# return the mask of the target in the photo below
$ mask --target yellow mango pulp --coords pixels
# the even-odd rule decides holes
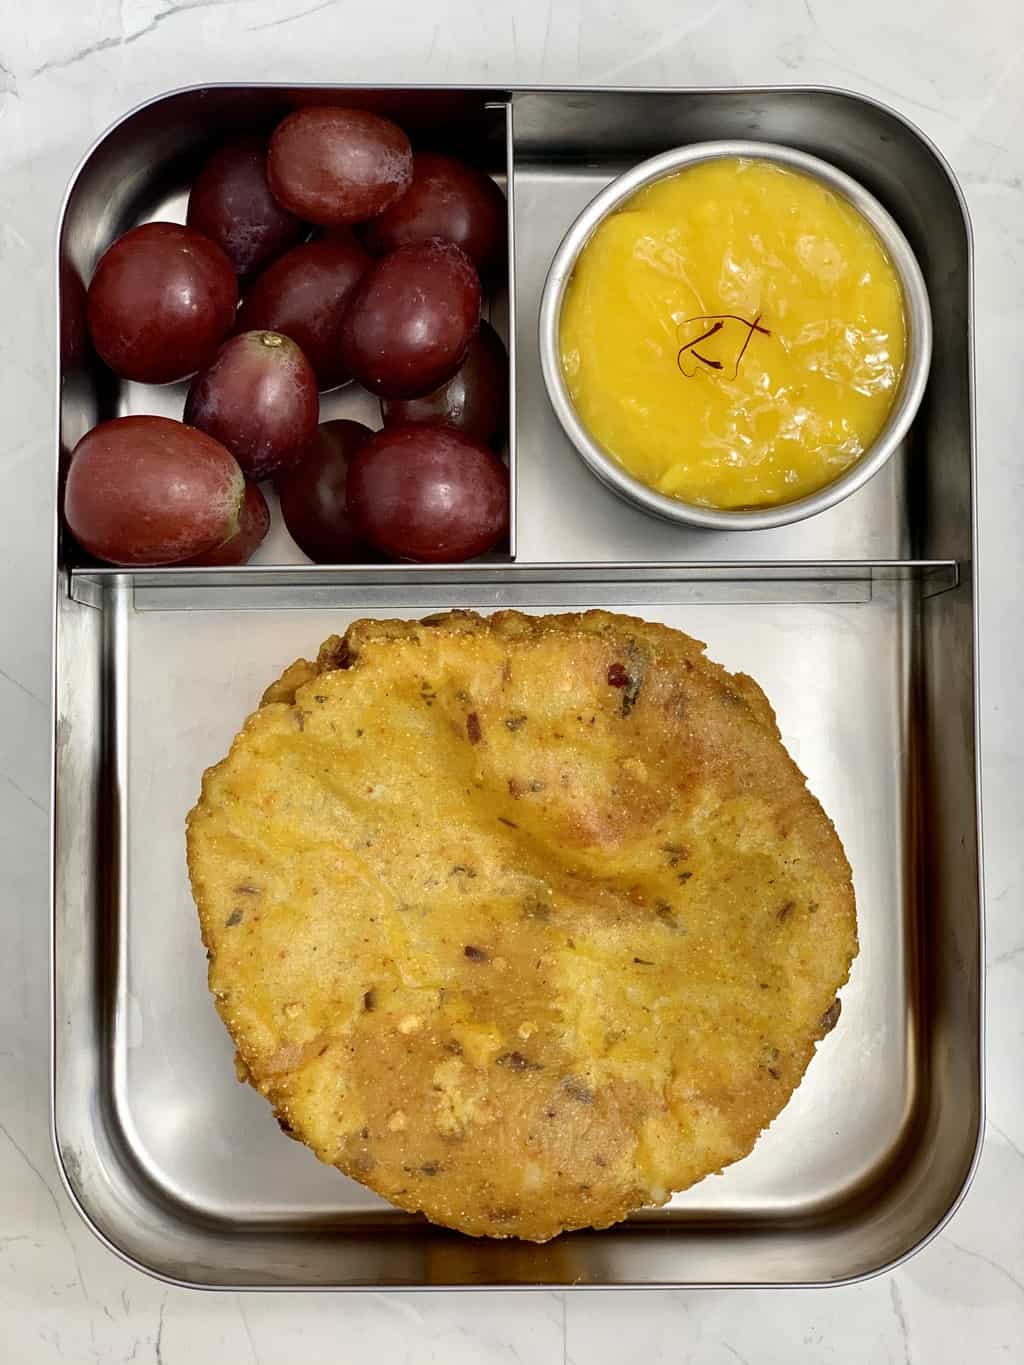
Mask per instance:
[[[563,301],[560,324],[561,362],[572,401],[589,432],[630,473],[659,492],[682,501],[720,508],[764,507],[791,501],[829,484],[869,448],[885,423],[901,379],[907,349],[903,297],[898,275],[874,229],[850,203],[813,178],[766,161],[724,158],[699,164],[648,186],[601,223],[582,251]]]

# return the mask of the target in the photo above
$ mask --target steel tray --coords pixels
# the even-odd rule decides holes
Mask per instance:
[[[53,869],[53,1127],[58,1160],[69,1192],[96,1233],[133,1264],[174,1282],[221,1288],[341,1288],[491,1285],[605,1286],[834,1283],[878,1272],[925,1242],[957,1203],[972,1170],[982,1125],[979,835],[975,719],[970,235],[961,195],[944,161],[917,131],[885,107],[839,91],[804,88],[704,90],[457,90],[223,86],[179,91],[140,107],[97,142],[70,185],[59,234],[61,459],[94,421],[121,411],[180,412],[181,391],[116,383],[77,349],[83,284],[108,241],[137,221],[183,213],[183,187],[203,147],[229,127],[262,125],[296,100],[367,100],[394,113],[423,139],[461,148],[508,185],[512,247],[508,309],[495,310],[513,349],[513,431],[509,454],[517,527],[508,550],[470,566],[314,568],[277,532],[245,569],[119,571],[80,563],[57,532]],[[544,1247],[465,1238],[400,1212],[283,1139],[264,1100],[232,1080],[232,1046],[213,1009],[183,859],[183,822],[204,767],[222,755],[241,719],[280,667],[359,615],[401,615],[459,605],[540,610],[602,605],[674,624],[707,641],[712,658],[757,676],[776,708],[785,741],[839,829],[855,872],[861,941],[840,1024],[823,1044],[802,1086],[747,1160],[609,1231],[567,1235]],[[881,474],[840,506],[795,527],[752,533],[706,533],[655,522],[619,501],[588,474],[561,433],[544,396],[535,342],[539,289],[557,242],[585,201],[622,168],[675,144],[711,137],[787,142],[830,160],[862,181],[897,217],[917,252],[931,292],[936,334],[932,381],[908,442]],[[341,390],[324,403],[329,415],[366,413],[357,396]]]

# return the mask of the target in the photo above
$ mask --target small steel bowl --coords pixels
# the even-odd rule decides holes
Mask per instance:
[[[759,530],[793,523],[831,507],[865,484],[890,458],[906,434],[920,404],[927,381],[932,349],[932,322],[927,291],[921,269],[904,234],[887,210],[860,184],[827,162],[787,146],[750,141],[715,141],[676,148],[638,164],[603,189],[578,216],[558,248],[545,281],[539,314],[539,341],[542,369],[550,400],[561,425],[592,473],[625,500],[665,520],[716,530]],[[580,253],[600,223],[642,188],[700,162],[724,158],[764,159],[812,176],[845,199],[867,220],[883,243],[902,284],[907,332],[907,353],[901,383],[883,429],[862,457],[833,481],[806,497],[771,507],[733,510],[701,506],[665,496],[629,474],[593,437],[579,417],[566,386],[561,363],[559,337],[562,302]]]

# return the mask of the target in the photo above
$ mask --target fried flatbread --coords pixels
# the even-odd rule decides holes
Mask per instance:
[[[798,1085],[821,1037],[832,1027],[857,944],[851,873],[835,830],[782,745],[771,707],[755,682],[706,660],[701,643],[664,626],[601,611],[536,618],[507,610],[487,618],[459,611],[419,622],[361,620],[323,645],[317,663],[299,660],[270,688],[223,761],[208,771],[187,828],[189,865],[217,1007],[237,1046],[241,1071],[271,1102],[283,1127],[330,1163],[400,1206],[467,1233],[543,1241],[566,1229],[606,1226],[744,1157]]]

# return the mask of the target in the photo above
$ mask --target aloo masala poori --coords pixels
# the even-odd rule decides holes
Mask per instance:
[[[452,612],[418,621],[359,620],[273,682],[223,760],[205,773],[200,799],[188,818],[188,863],[217,1007],[237,1047],[239,1073],[268,1098],[283,1128],[324,1160],[399,1206],[464,1233],[544,1241],[565,1230],[607,1226],[742,1159],[792,1095],[823,1036],[833,1027],[857,944],[851,872],[835,829],[782,744],[772,708],[755,681],[707,660],[702,643],[665,626],[602,611],[548,616]]]

